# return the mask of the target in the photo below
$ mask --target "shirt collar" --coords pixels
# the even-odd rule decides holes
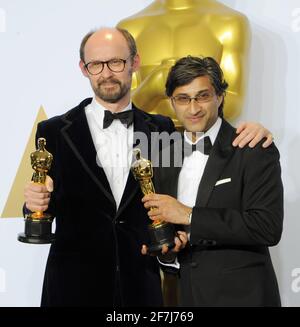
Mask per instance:
[[[206,136],[209,136],[212,144],[213,145],[215,141],[219,131],[222,123],[222,120],[219,116],[216,121],[210,129],[205,133],[200,133],[202,134],[196,142],[192,142],[187,135],[187,131],[185,129],[184,133],[184,137],[186,142],[190,144],[197,144],[200,140]]]
[[[93,97],[92,102],[91,102],[89,107],[97,121],[99,125],[100,128],[103,129],[103,123],[104,115],[104,111],[109,109],[106,108],[97,101],[95,97]],[[118,112],[129,111],[127,110],[132,110],[132,102],[130,101],[128,105],[123,109],[120,111]]]

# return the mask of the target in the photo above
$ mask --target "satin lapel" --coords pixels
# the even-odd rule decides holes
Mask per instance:
[[[96,155],[96,150],[92,138],[85,113],[84,107],[90,103],[87,101],[83,101],[79,106],[76,113],[70,117],[66,115],[62,118],[66,125],[62,130],[62,134],[66,141],[69,146],[82,165],[83,169],[87,172],[93,182],[97,184],[102,193],[107,197],[107,199],[115,205],[115,201],[112,194],[107,178],[103,169],[97,164]]]
[[[170,167],[158,167],[154,173],[156,189],[156,193],[167,194],[176,198],[177,198],[178,180],[182,165],[182,158],[178,158],[175,160],[174,152],[176,152],[178,157],[178,151],[182,152],[182,146],[181,148],[182,141],[180,140],[163,150],[163,151],[167,151],[165,155],[170,155]]]
[[[165,185],[163,193],[162,191],[163,194],[167,194],[175,198],[177,198],[178,194],[177,195],[178,187],[178,182],[179,176],[181,169],[180,167],[169,167],[171,168],[167,168],[163,169],[165,170],[167,175],[167,179],[165,181]]]
[[[135,136],[137,132],[142,133],[147,136],[148,150],[148,156],[151,151],[150,142],[151,138],[151,132],[157,132],[158,130],[157,126],[151,122],[151,119],[142,112],[133,106],[134,114],[134,130]],[[135,180],[133,175],[130,170],[128,177],[121,201],[121,202],[116,215],[116,220],[120,216],[123,211],[133,198],[140,189],[139,183]],[[133,147],[139,147],[139,144],[136,144],[135,137],[134,138],[134,142]]]
[[[207,162],[200,184],[198,190],[196,201],[196,205],[204,208],[207,204],[211,193],[214,187],[226,164],[231,157],[234,152],[234,148],[231,144],[235,134],[234,128],[225,121],[223,119],[221,127]]]

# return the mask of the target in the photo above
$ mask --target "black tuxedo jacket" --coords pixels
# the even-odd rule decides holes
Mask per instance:
[[[190,244],[179,254],[180,268],[180,300],[182,305],[195,306],[280,306],[280,300],[278,287],[268,248],[278,243],[281,237],[283,218],[283,191],[278,151],[274,144],[264,150],[260,143],[253,149],[247,147],[243,149],[231,147],[232,142],[236,135],[235,129],[223,120],[221,127],[207,162],[198,190],[195,207],[193,207],[190,240]],[[155,184],[157,193],[169,194],[177,198],[177,186],[180,167],[155,169]],[[171,148],[171,158],[176,147],[176,142]]]
[[[122,199],[118,211],[104,170],[96,163],[96,152],[89,129],[84,109],[92,100],[87,99],[62,116],[55,117],[40,123],[37,130],[37,137],[45,137],[47,141],[47,150],[53,154],[54,160],[49,175],[54,179],[54,188],[48,210],[56,217],[55,243],[51,245],[45,273],[41,306],[162,306],[162,299],[159,268],[155,258],[141,255],[141,245],[148,242],[147,226],[149,222],[146,210],[141,201],[143,196],[139,186],[130,172]],[[150,115],[134,107],[134,131],[144,132],[149,137],[151,132],[174,131],[174,125],[170,119],[159,115]]]

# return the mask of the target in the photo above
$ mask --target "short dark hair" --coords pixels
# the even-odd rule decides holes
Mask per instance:
[[[167,78],[166,85],[166,96],[171,97],[175,89],[178,87],[186,85],[192,82],[195,78],[203,76],[208,76],[215,91],[218,96],[226,95],[226,90],[228,87],[228,83],[224,79],[223,71],[219,65],[216,60],[211,57],[198,57],[189,56],[181,58],[175,64],[170,70]],[[219,117],[223,117],[224,98],[218,110]]]
[[[137,53],[137,49],[135,40],[131,34],[125,29],[124,29],[117,27],[116,26],[116,30],[117,30],[122,34],[126,41],[128,45],[130,53],[130,54],[132,60],[136,55]],[[84,56],[84,52],[85,46],[88,40],[94,33],[98,31],[99,30],[93,30],[91,31],[85,35],[81,42],[80,49],[80,58],[84,63],[85,61]]]
[[[84,53],[85,46],[88,40],[96,31],[94,30],[92,31],[91,31],[85,35],[81,42],[80,49],[80,59],[84,62],[85,62]]]

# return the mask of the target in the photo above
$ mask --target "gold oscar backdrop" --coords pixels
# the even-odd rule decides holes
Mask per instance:
[[[31,152],[35,149],[35,136],[37,125],[40,121],[47,119],[45,112],[41,105],[36,119],[28,142],[26,147],[13,183],[4,208],[1,217],[2,218],[22,217],[22,209],[24,201],[24,197],[23,193],[26,182],[30,181],[32,176],[32,169],[30,163],[30,156]]]
[[[242,110],[245,98],[245,89],[248,71],[248,56],[250,41],[250,30],[247,18],[240,13],[214,0],[156,0],[143,10],[134,15],[119,22],[118,27],[127,29],[135,38],[141,59],[141,69],[135,74],[133,82],[133,101],[137,106],[150,113],[158,113],[170,116],[178,127],[180,126],[165,94],[165,82],[169,69],[177,59],[188,55],[199,56],[210,56],[214,58],[220,63],[229,86],[224,112],[226,118],[231,120],[237,117]]]

